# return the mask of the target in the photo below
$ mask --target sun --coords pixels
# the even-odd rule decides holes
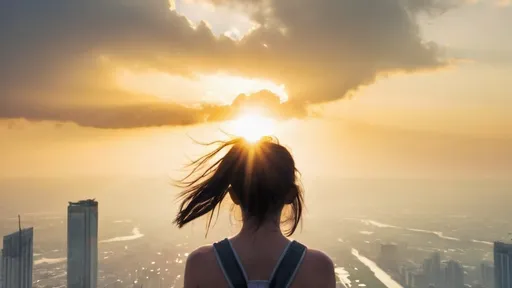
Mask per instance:
[[[274,132],[275,124],[274,120],[268,117],[262,115],[255,112],[246,112],[236,119],[231,121],[230,130],[229,132],[237,136],[245,138],[248,142],[255,142],[259,140],[264,136],[271,136]]]

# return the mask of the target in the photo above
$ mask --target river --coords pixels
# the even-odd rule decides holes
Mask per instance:
[[[376,263],[360,254],[359,254],[358,250],[354,249],[352,249],[352,255],[353,255],[373,272],[376,278],[383,283],[386,287],[391,288],[403,288],[401,285],[394,280],[384,271],[378,267]]]

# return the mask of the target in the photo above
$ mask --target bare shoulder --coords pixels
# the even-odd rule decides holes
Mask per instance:
[[[205,287],[205,283],[214,280],[219,272],[218,269],[214,249],[212,245],[208,245],[206,246],[200,247],[195,250],[187,257],[185,271],[184,279],[185,283],[185,288]]]
[[[187,258],[186,263],[186,272],[194,274],[194,271],[201,271],[201,273],[204,273],[203,268],[206,267],[211,267],[216,266],[216,258],[214,250],[213,245],[203,246],[198,248],[191,253]]]
[[[297,276],[292,287],[294,288],[311,287],[334,288],[336,284],[336,280],[334,270],[334,264],[330,257],[321,251],[308,248],[305,255]]]
[[[187,262],[201,262],[208,259],[209,258],[214,258],[215,255],[213,245],[207,245],[198,248],[192,252],[190,254],[187,258]]]
[[[334,271],[334,265],[332,259],[322,251],[312,249],[308,249],[306,254],[304,258],[304,262],[309,264],[307,265],[315,268],[315,270],[330,272],[331,270]]]

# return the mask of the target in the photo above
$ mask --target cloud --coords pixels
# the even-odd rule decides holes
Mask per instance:
[[[208,120],[224,119],[234,114],[243,96],[230,106],[214,106],[204,102],[200,108],[187,107],[179,103],[170,103],[153,96],[126,92],[116,86],[113,75],[118,67],[140,70],[151,69],[175,75],[191,76],[200,73],[206,74],[222,71],[241,76],[270,79],[287,86],[290,102],[278,105],[266,91],[248,98],[270,104],[269,110],[284,117],[304,116],[308,104],[332,101],[342,98],[350,92],[373,82],[378,74],[399,71],[412,71],[437,68],[444,64],[436,44],[423,41],[417,19],[418,15],[448,9],[457,3],[431,0],[265,0],[215,0],[213,4],[232,5],[250,15],[260,26],[238,41],[223,35],[216,37],[204,21],[193,28],[187,18],[172,10],[168,0],[49,0],[0,1],[0,118],[24,118],[32,120],[72,121],[80,125],[107,128],[124,128],[163,125],[186,125]]]
[[[246,109],[257,107],[259,111],[274,118],[285,118],[302,117],[306,115],[306,111],[303,105],[295,106],[290,103],[279,103],[279,96],[266,90],[247,95],[243,94],[239,95],[231,105],[222,105],[204,104],[199,107],[188,107],[174,103],[148,102],[119,105],[79,106],[66,106],[62,107],[58,105],[52,106],[24,104],[22,105],[12,104],[0,107],[0,114],[6,119],[19,119],[23,118],[35,121],[43,121],[72,122],[81,126],[108,129],[121,129],[160,126],[183,126],[206,122],[223,121],[233,119]],[[14,128],[17,122],[7,122],[8,128]]]
[[[267,90],[263,90],[249,95],[241,94],[237,96],[231,105],[227,106],[217,106],[203,107],[208,121],[219,121],[231,119],[244,112],[244,111],[257,109],[261,113],[271,116],[278,119],[284,119],[296,117],[303,117],[307,115],[307,110],[305,106],[300,103],[294,102],[288,102],[282,103],[279,96]]]
[[[505,49],[468,49],[452,47],[446,47],[445,49],[446,53],[454,59],[460,60],[465,60],[470,62],[474,62],[491,65],[494,67],[498,67],[506,65],[510,65],[512,62],[512,51]]]

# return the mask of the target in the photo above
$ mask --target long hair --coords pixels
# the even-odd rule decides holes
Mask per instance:
[[[271,217],[281,212],[284,206],[289,205],[292,211],[285,221],[291,225],[285,232],[287,236],[291,236],[295,231],[301,220],[303,208],[303,197],[302,188],[292,155],[285,147],[281,146],[276,138],[264,137],[259,141],[251,144],[242,138],[236,138],[226,141],[217,141],[205,145],[219,145],[214,150],[195,160],[190,163],[191,172],[176,184],[184,189],[178,197],[181,201],[178,214],[173,222],[180,228],[193,220],[210,213],[207,223],[207,232],[210,227],[214,212],[218,209],[229,190],[236,196],[245,218],[250,218],[256,221],[257,228]],[[225,155],[217,160],[213,160],[225,149],[229,149]]]

